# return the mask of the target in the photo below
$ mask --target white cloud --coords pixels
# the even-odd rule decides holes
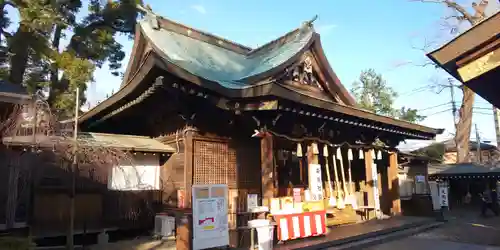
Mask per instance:
[[[318,33],[324,36],[325,36],[332,32],[337,26],[338,25],[332,24],[327,24],[325,25],[319,25],[316,30],[317,30]]]
[[[196,4],[198,5],[192,5],[191,8],[202,14],[206,14],[207,11],[206,10],[204,6],[200,4]]]

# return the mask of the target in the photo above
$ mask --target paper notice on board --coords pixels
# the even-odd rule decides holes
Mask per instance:
[[[254,209],[258,207],[258,195],[256,194],[248,194],[247,197],[247,211],[250,212]]]

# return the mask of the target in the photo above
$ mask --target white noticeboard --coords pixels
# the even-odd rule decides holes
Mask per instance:
[[[429,181],[429,186],[431,194],[432,202],[433,206],[433,210],[435,210],[436,211],[441,209],[439,198],[439,190],[437,182],[433,181]]]
[[[309,186],[311,198],[312,201],[318,201],[323,199],[322,175],[321,170],[321,165],[317,164],[309,164]]]
[[[441,182],[438,184],[439,194],[439,202],[441,207],[448,207],[448,186],[446,182]]]
[[[193,249],[197,250],[202,249],[229,246],[228,215],[228,189],[227,185],[221,184],[215,184],[213,185],[192,185],[192,192],[193,216]]]

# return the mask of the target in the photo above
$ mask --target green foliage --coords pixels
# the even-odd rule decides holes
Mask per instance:
[[[428,146],[417,150],[412,153],[414,153],[420,155],[429,157],[434,159],[441,160],[443,159],[445,152],[445,147],[444,143],[434,143]]]
[[[360,107],[369,111],[382,115],[392,117],[411,122],[418,122],[426,118],[418,114],[417,110],[403,107],[399,109],[394,108],[394,102],[398,95],[387,83],[383,78],[381,74],[377,73],[374,69],[362,70],[358,81],[354,82],[351,91],[358,103]]]
[[[427,117],[418,114],[418,110],[416,109],[414,109],[402,107],[398,112],[398,117],[396,118],[403,120],[413,122],[419,122],[425,119]]]
[[[0,237],[0,249],[5,250],[29,250],[34,249],[34,243],[28,238],[24,238],[5,236],[7,237]]]
[[[15,84],[23,84],[31,93],[41,88],[49,92],[48,101],[52,109],[63,118],[73,115],[74,109],[74,93],[77,87],[81,90],[81,105],[85,100],[86,85],[93,80],[93,74],[96,67],[101,67],[107,62],[112,74],[120,75],[121,62],[125,56],[122,46],[116,39],[118,35],[124,34],[133,37],[138,13],[135,5],[143,3],[138,0],[122,0],[108,1],[94,0],[86,1],[88,12],[79,20],[75,17],[82,12],[83,1],[79,0],[53,1],[37,0],[0,0],[0,31],[4,39],[0,40],[0,77],[5,78]],[[16,10],[20,16],[17,30],[11,33],[6,32],[11,23],[6,9],[7,5]],[[69,40],[68,46],[61,48],[61,41],[66,38]]]

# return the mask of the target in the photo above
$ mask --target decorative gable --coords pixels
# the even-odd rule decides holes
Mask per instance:
[[[280,77],[280,82],[296,87],[303,88],[310,91],[323,91],[324,89],[325,83],[320,80],[319,69],[317,64],[312,53],[307,52],[302,55],[301,60],[293,64],[289,67],[285,69],[285,73]]]

